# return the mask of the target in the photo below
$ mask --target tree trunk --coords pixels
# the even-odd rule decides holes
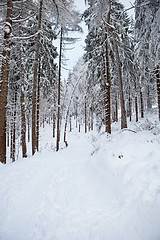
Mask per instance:
[[[106,55],[106,82],[107,80],[106,85],[106,114],[105,112],[106,116],[106,127],[105,131],[109,133],[111,133],[111,101],[110,97],[111,81],[110,72],[109,57],[108,40],[108,34],[106,34],[106,43],[105,47],[106,52],[105,57]],[[107,18],[107,23],[110,24],[110,10],[109,10]]]
[[[144,112],[143,103],[143,98],[142,91],[140,91],[140,96],[141,110],[141,118],[145,117],[144,116]]]
[[[91,129],[93,132],[93,111],[91,109]]]
[[[30,112],[29,110],[27,118],[28,124],[28,142],[30,142]]]
[[[158,104],[159,116],[159,122],[160,120],[160,76],[159,72],[160,70],[158,64],[157,67],[155,74],[156,73],[157,88],[157,100]]]
[[[72,119],[70,114],[70,133],[72,130]]]
[[[11,115],[10,126],[11,130],[10,137],[10,157],[12,160],[13,156],[13,106],[12,109]]]
[[[135,96],[135,106],[136,118],[136,122],[138,122],[138,103],[137,96]]]
[[[9,126],[8,124],[7,131],[7,147],[9,147],[9,143],[10,137],[9,138],[10,131]]]
[[[12,162],[16,161],[15,160],[16,146],[16,120],[17,108],[16,110],[17,106],[17,90],[15,90],[14,106],[13,121],[13,144],[12,153],[13,151],[12,156]]]
[[[53,138],[55,138],[55,134],[56,124],[56,117],[54,112],[53,115]]]
[[[41,70],[40,61],[40,57],[39,59],[39,63],[38,78],[37,93],[37,113],[36,128],[36,148],[38,152],[39,150],[39,120],[40,104],[40,84]]]
[[[75,113],[76,117],[76,129],[78,126],[78,109],[77,111],[78,107],[76,103],[76,109]]]
[[[131,101],[130,92],[129,93],[129,116],[130,122],[132,119],[132,105]]]
[[[63,28],[61,27],[60,45],[59,63],[59,69],[58,84],[58,109],[57,124],[57,136],[56,147],[56,151],[59,151],[60,135],[60,99],[61,83],[61,67],[62,55],[62,51],[63,35]]]
[[[23,158],[26,158],[27,156],[26,137],[26,125],[25,108],[24,91],[24,67],[23,60],[24,58],[23,53],[23,48],[22,41],[21,39],[20,46],[20,58],[21,74],[21,136],[22,150],[22,154]],[[20,22],[20,38],[22,35],[22,26]],[[22,0],[21,2],[21,12],[22,10]],[[22,14],[20,14],[20,18],[22,18]]]
[[[43,114],[43,129],[45,125],[45,116]]]
[[[152,99],[150,87],[148,84],[147,95],[147,107],[148,109],[152,109]]]
[[[8,85],[8,81],[10,62],[10,50],[11,52],[10,45],[10,39],[12,23],[12,0],[7,0],[7,5],[6,22],[5,26],[3,48],[2,59],[1,76],[0,95],[0,162],[6,164],[6,110],[7,105]]]
[[[117,45],[115,33],[112,31],[113,40],[115,49],[116,60],[117,64],[117,71],[119,82],[120,99],[121,107],[121,129],[126,128],[127,128],[127,120],[126,116],[125,103],[124,99],[123,86],[122,76],[121,67],[120,59],[119,54],[118,45]]]
[[[118,103],[117,96],[115,102],[116,100],[116,106],[115,117],[115,121],[118,122]]]
[[[87,133],[87,107],[86,104],[87,106],[86,101],[86,95],[85,97],[85,133]]]
[[[10,158],[13,159],[13,158],[13,113],[11,117],[12,117],[11,119],[11,123],[10,128],[11,128],[10,135]]]
[[[40,0],[39,16],[38,21],[38,32],[36,46],[35,60],[34,65],[34,78],[33,87],[32,104],[32,155],[34,155],[36,150],[36,99],[37,85],[37,81],[38,63],[39,56],[40,42],[40,33],[42,22],[42,14],[43,0]]]
[[[67,148],[68,144],[66,139],[67,125],[69,113],[69,108],[67,111],[65,122],[64,135],[64,142]]]

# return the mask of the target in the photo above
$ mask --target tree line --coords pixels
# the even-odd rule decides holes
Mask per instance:
[[[0,6],[1,15],[0,20],[0,133],[0,162],[6,163],[6,153],[9,148],[10,158],[15,162],[17,150],[16,145],[18,141],[22,151],[22,157],[27,157],[27,141],[32,143],[32,155],[39,150],[39,137],[40,125],[44,126],[45,122],[52,123],[53,127],[53,137],[56,137],[56,152],[60,147],[61,137],[67,147],[67,126],[72,132],[72,118],[74,118],[76,126],[80,132],[83,124],[84,131],[93,130],[95,125],[99,131],[103,125],[107,133],[112,134],[111,124],[118,121],[120,115],[121,128],[127,128],[127,121],[138,121],[139,117],[143,118],[146,110],[158,105],[160,121],[160,79],[159,75],[160,47],[160,36],[159,32],[160,16],[160,0],[150,0],[145,3],[141,0],[136,0],[134,6],[130,7],[135,9],[135,19],[131,19],[123,5],[117,0],[87,0],[87,7],[82,17],[88,28],[88,33],[85,40],[86,44],[84,56],[78,61],[74,69],[70,72],[66,81],[61,79],[64,57],[64,51],[67,45],[75,42],[76,38],[70,37],[69,32],[83,31],[80,26],[81,16],[75,9],[73,0],[41,0],[37,1],[27,0],[2,0]],[[55,41],[59,37],[59,50],[55,46]],[[62,123],[64,126],[63,139],[61,135]],[[58,67],[55,60],[59,56]]]
[[[19,141],[22,148],[22,157],[27,157],[27,146],[26,139],[32,142],[32,155],[39,150],[39,130],[40,122],[43,123],[46,119],[46,115],[52,116],[55,127],[55,122],[60,103],[59,103],[61,91],[61,66],[62,48],[67,43],[73,43],[76,39],[67,37],[71,31],[82,31],[79,25],[80,19],[79,13],[75,11],[73,1],[55,0],[43,0],[37,1],[27,0],[2,0],[0,7],[1,14],[0,25],[0,39],[1,43],[0,50],[0,67],[1,71],[0,92],[0,161],[6,164],[6,154],[7,146],[10,147],[10,158],[15,162],[16,145],[16,141]],[[58,55],[57,47],[55,47],[54,40],[60,36],[61,40],[60,52]],[[55,62],[55,58],[59,55],[60,63],[59,68]],[[57,123],[58,126],[60,115],[59,117]],[[59,145],[59,139],[56,144]]]
[[[134,8],[135,12],[135,19],[128,16],[127,10],[120,1],[112,0],[103,1],[95,0],[88,0],[88,7],[83,15],[84,20],[88,28],[88,34],[85,40],[86,44],[84,57],[77,64],[73,72],[72,81],[73,83],[76,75],[77,77],[81,74],[76,69],[82,69],[83,73],[83,90],[79,84],[81,92],[77,89],[73,105],[71,108],[71,115],[77,115],[77,110],[80,119],[83,111],[85,126],[85,132],[93,128],[93,121],[99,130],[104,125],[106,133],[111,133],[111,123],[121,121],[121,129],[127,128],[127,121],[136,121],[144,117],[144,113],[149,110],[153,110],[155,106],[158,106],[158,113],[160,121],[160,79],[159,75],[160,49],[160,36],[159,31],[160,17],[160,2],[156,0],[151,0],[146,2],[138,0],[130,8]],[[78,102],[79,107],[75,109],[76,102]],[[80,102],[82,102],[83,110],[80,106]]]

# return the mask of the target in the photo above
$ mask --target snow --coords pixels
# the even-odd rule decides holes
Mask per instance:
[[[151,116],[147,119],[142,120],[137,123],[129,123],[129,130],[121,131],[118,123],[112,125],[112,135],[108,135],[103,132],[99,134],[93,131],[86,134],[80,133],[76,130],[68,134],[68,139],[69,147],[61,149],[58,153],[54,151],[54,145],[51,126],[46,125],[45,129],[41,128],[41,151],[35,155],[6,165],[0,165],[0,239],[5,240],[107,240],[160,240],[160,230],[159,226],[160,218],[160,166],[159,161],[160,157],[160,138],[159,134],[160,126],[155,116]]]
[[[4,31],[8,34],[10,34],[11,30],[11,26],[12,27],[10,23],[8,22],[6,22],[4,29]]]

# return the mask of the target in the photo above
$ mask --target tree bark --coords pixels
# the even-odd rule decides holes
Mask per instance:
[[[148,109],[152,109],[152,99],[150,87],[148,84],[147,89],[148,87],[147,92],[147,107]]]
[[[16,120],[17,108],[16,110],[17,106],[17,88],[15,91],[14,103],[14,107],[13,120],[13,142],[12,153],[13,151],[12,156],[12,162],[16,161],[15,160],[16,148]]]
[[[132,119],[132,105],[131,101],[130,92],[129,93],[129,116],[130,122]],[[129,89],[129,91],[130,91],[130,90]]]
[[[20,59],[21,75],[21,134],[22,150],[22,154],[23,158],[26,158],[27,156],[26,137],[26,122],[25,111],[25,107],[24,90],[24,69],[23,58],[24,60],[23,52],[23,48],[22,41],[21,39],[20,46]],[[22,26],[20,22],[20,38],[22,35]],[[21,9],[20,18],[22,18],[22,6],[23,2],[21,0]]]
[[[105,131],[109,133],[111,133],[111,101],[110,97],[111,81],[110,73],[109,56],[108,39],[108,34],[106,34],[106,43],[105,47],[106,55],[105,53],[106,59],[106,82],[107,80],[106,85],[106,114],[105,112],[106,116],[106,124],[105,124],[106,126]],[[112,9],[109,9],[107,19],[107,23],[109,26],[110,22],[110,10]]]
[[[160,76],[159,72],[160,70],[158,65],[157,64],[156,73],[155,71],[156,76],[157,88],[157,100],[158,104],[159,118],[159,122],[160,120]]]
[[[115,117],[115,121],[118,122],[118,103],[117,96],[115,100],[116,102],[116,106]]]
[[[68,108],[66,116],[65,124],[64,133],[64,142],[66,146],[67,148],[68,146],[68,144],[66,139],[67,125],[69,113],[69,108]]]
[[[28,142],[30,142],[30,112],[29,110],[28,117]]]
[[[85,133],[87,133],[87,109],[86,96],[85,97]]]
[[[7,6],[6,21],[4,35],[2,59],[1,76],[0,95],[0,162],[6,164],[6,110],[7,104],[8,86],[8,81],[10,62],[10,50],[11,52],[10,45],[10,39],[12,24],[12,0],[7,0]]]
[[[113,39],[115,50],[116,59],[117,65],[117,73],[119,81],[119,87],[120,95],[121,111],[121,129],[126,128],[127,128],[127,120],[125,106],[124,96],[123,89],[123,84],[122,77],[121,66],[118,47],[116,40],[116,37],[114,32],[112,32]]]
[[[38,74],[38,78],[37,93],[37,112],[36,116],[37,114],[36,125],[36,148],[38,152],[39,150],[39,122],[40,106],[40,81],[41,73],[40,56],[39,59],[39,65]]]
[[[32,155],[34,155],[36,150],[36,99],[37,85],[37,81],[38,63],[39,56],[40,42],[40,33],[42,22],[42,16],[43,0],[40,0],[39,16],[38,21],[38,32],[36,46],[35,60],[34,67],[34,76],[33,87],[32,104]]]
[[[144,118],[144,111],[143,102],[143,98],[142,91],[140,91],[140,96],[141,110],[141,118]]]
[[[93,132],[93,111],[91,109],[91,129]]]
[[[13,159],[13,112],[11,115],[11,120],[10,129],[11,127],[10,136],[10,158]]]
[[[56,117],[54,112],[53,115],[53,138],[55,138],[55,134],[56,124]]]
[[[138,105],[137,96],[135,96],[135,106],[136,118],[136,122],[138,122]]]
[[[58,84],[58,108],[57,123],[57,134],[56,147],[56,151],[59,151],[60,135],[60,99],[61,83],[61,67],[62,55],[62,51],[63,35],[63,28],[61,27],[60,45],[59,63],[59,69]]]
[[[10,134],[9,124],[8,123],[7,130],[7,147],[9,147],[9,142],[10,138],[9,134]]]
[[[71,113],[70,116],[70,133],[72,130],[72,122]]]

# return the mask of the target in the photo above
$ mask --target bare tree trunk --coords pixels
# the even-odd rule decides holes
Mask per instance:
[[[141,110],[141,118],[145,117],[144,116],[144,112],[143,103],[143,98],[142,91],[140,91],[140,96]]]
[[[30,110],[29,110],[27,118],[28,124],[28,142],[30,142]]]
[[[23,158],[26,158],[27,156],[26,137],[26,125],[25,108],[24,91],[24,69],[23,58],[24,60],[23,53],[23,48],[22,41],[21,39],[20,46],[20,58],[21,74],[21,136],[22,150],[22,154]],[[22,26],[20,22],[20,38],[22,35]],[[22,3],[23,3],[21,0],[21,9],[20,18],[22,18]]]
[[[106,52],[105,57],[106,55],[106,82],[107,80],[106,85],[106,123],[106,127],[105,131],[109,133],[111,133],[111,101],[110,97],[111,81],[110,72],[109,57],[108,40],[108,34],[106,34],[106,43],[105,47]],[[110,10],[112,9],[109,9],[107,19],[107,23],[109,26],[110,22]]]
[[[43,129],[45,125],[45,116],[43,114]]]
[[[10,62],[10,50],[11,52],[10,45],[10,39],[12,23],[12,0],[7,0],[7,8],[6,19],[4,35],[3,47],[2,60],[1,75],[0,94],[0,162],[6,164],[6,110],[7,105],[8,85],[8,81]]]
[[[12,153],[13,151],[12,156],[12,162],[16,161],[15,160],[16,146],[16,120],[17,108],[16,110],[17,106],[17,88],[15,91],[14,106],[13,121],[13,146]]]
[[[85,97],[85,133],[87,133],[87,107],[86,104],[87,106],[86,99],[86,95]]]
[[[116,102],[116,106],[115,117],[115,121],[118,122],[118,104],[117,95],[115,100]]]
[[[55,134],[56,124],[56,117],[54,112],[53,115],[53,138],[55,138]]]
[[[76,129],[78,126],[78,112],[77,108],[78,108],[76,103],[76,113],[75,111],[76,119]]]
[[[23,158],[26,158],[27,156],[26,139],[26,125],[25,110],[24,92],[24,71],[23,64],[21,61],[21,75],[22,73],[21,80],[21,133],[22,149],[22,154]]]
[[[67,126],[67,125],[69,113],[69,108],[68,108],[66,116],[65,124],[64,133],[64,143],[66,144],[66,148],[68,145],[66,138]]]
[[[156,74],[157,88],[157,100],[158,104],[159,116],[159,122],[160,120],[160,76],[159,72],[160,70],[158,64],[157,67],[155,74]]]
[[[40,0],[39,16],[38,21],[38,32],[36,46],[35,60],[34,67],[34,77],[33,88],[32,105],[32,155],[34,155],[36,150],[36,99],[37,85],[37,81],[38,63],[39,56],[40,40],[40,33],[42,22],[42,14],[43,0]]]
[[[119,55],[118,45],[117,44],[115,34],[116,33],[112,32],[113,39],[115,50],[116,59],[117,63],[117,70],[119,81],[119,87],[120,95],[121,111],[121,129],[126,128],[127,128],[127,120],[126,116],[125,103],[124,99],[123,86],[122,76],[121,69],[121,65]]]
[[[129,114],[130,122],[132,119],[132,105],[131,101],[130,92],[129,93]],[[130,91],[130,90],[129,89],[129,91]]]
[[[13,159],[13,118],[11,120],[11,125],[10,138],[10,158]],[[11,116],[13,117],[13,115]]]
[[[148,109],[152,109],[152,99],[150,87],[148,84],[147,89],[148,87],[147,92],[147,107]]]
[[[40,82],[41,70],[40,61],[40,57],[39,59],[39,63],[38,78],[37,93],[37,112],[36,127],[36,148],[38,152],[39,150],[39,120],[40,104]]]
[[[58,109],[57,124],[57,136],[56,147],[56,151],[59,151],[60,135],[60,99],[61,83],[61,67],[62,55],[62,51],[63,35],[63,28],[61,27],[60,45],[59,63],[59,71],[58,86]]]
[[[91,109],[91,129],[93,132],[93,111]]]
[[[138,122],[138,105],[137,94],[135,97],[135,106],[136,118],[136,122]]]
[[[89,111],[88,118],[88,131],[92,130],[91,129],[91,118],[90,113]]]
[[[70,116],[70,133],[72,130],[72,124],[71,113]]]

